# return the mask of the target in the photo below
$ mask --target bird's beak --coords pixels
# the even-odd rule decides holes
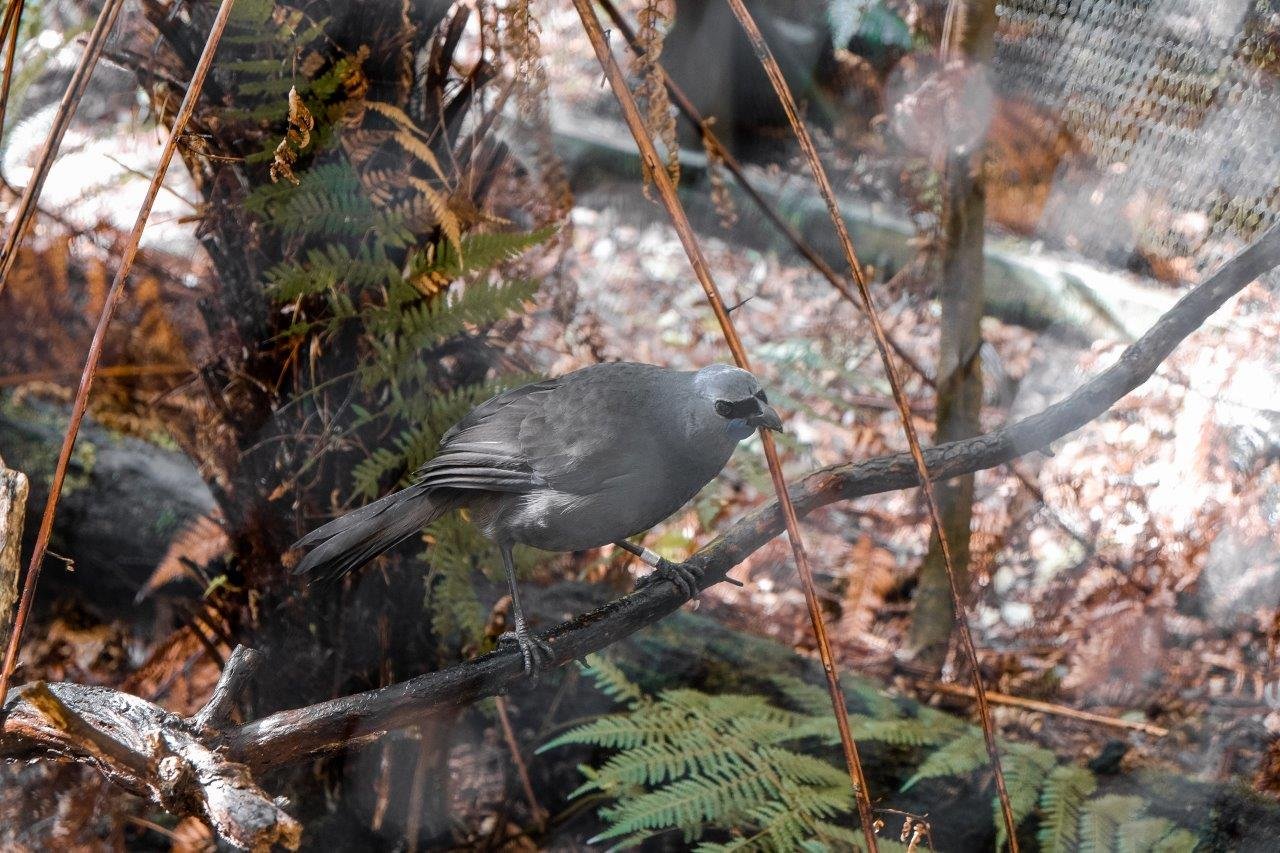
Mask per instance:
[[[761,404],[761,412],[746,417],[746,423],[753,428],[766,428],[775,431],[781,432],[783,425],[780,417],[776,410],[767,404]]]

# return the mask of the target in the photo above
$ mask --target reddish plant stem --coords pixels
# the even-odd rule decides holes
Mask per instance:
[[[2,79],[0,79],[0,140],[3,140],[3,130],[11,88],[12,79],[16,57],[16,49],[21,23],[21,19],[25,6],[25,0],[11,0],[4,13],[3,22],[0,26],[0,41],[4,42],[5,62]]]
[[[123,0],[106,0],[95,24],[87,39],[84,52],[68,83],[31,177],[25,186],[15,215],[0,251],[0,292],[3,292],[7,278],[16,260],[18,246],[35,212],[38,198],[66,131],[89,82],[107,39],[123,4]]]
[[[7,647],[0,675],[0,696],[5,696],[20,648],[23,631],[33,602],[43,560],[47,549],[61,490],[101,356],[105,335],[124,292],[124,287],[136,256],[140,239],[182,134],[198,99],[235,0],[222,0],[207,40],[172,126],[159,162],[122,255],[119,268],[104,303],[88,352],[73,407],[51,483],[49,494],[24,582],[22,596]]]
[[[602,28],[588,0],[573,0],[585,29],[648,169],[737,364],[750,371],[750,361],[726,307],[666,168],[653,143],[623,74],[613,56]],[[829,689],[842,747],[855,793],[863,834],[871,853],[878,851],[867,787],[856,744],[850,730],[837,668],[827,635],[808,557],[799,528],[798,518],[790,498],[773,437],[768,431],[761,429],[762,443],[796,563]]]
[[[811,136],[801,118],[794,98],[773,55],[754,20],[742,0],[726,0],[739,21],[780,100],[826,204],[853,277],[858,287],[895,400],[928,507],[934,534],[939,538],[957,625],[966,659],[970,666],[976,701],[987,750],[991,762],[1010,851],[1017,853],[1016,825],[1001,764],[992,721],[964,602],[955,577],[955,565],[923,454],[897,370],[890,353],[888,339],[871,297],[867,281],[855,252],[831,185]]]
[[[525,761],[508,712],[508,704],[505,697],[499,696],[494,699],[504,739],[509,750],[524,794],[530,808],[535,828],[540,832],[545,828],[547,814],[540,804],[536,796],[527,765]]]

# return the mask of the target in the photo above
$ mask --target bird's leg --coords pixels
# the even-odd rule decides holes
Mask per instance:
[[[649,549],[624,540],[619,540],[613,544],[634,555],[653,568],[653,572],[640,580],[637,584],[637,590],[657,580],[667,580],[674,584],[687,598],[694,598],[699,594],[703,573],[702,569],[689,563],[676,563],[665,559]]]
[[[515,566],[510,545],[500,543],[500,549],[511,595],[514,630],[506,632],[498,638],[499,643],[515,641],[520,649],[526,674],[535,680],[540,673],[550,668],[554,659],[552,649],[547,642],[534,636],[527,628],[519,595]]]

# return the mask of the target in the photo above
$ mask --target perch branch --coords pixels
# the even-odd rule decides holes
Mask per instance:
[[[53,684],[47,689],[86,723],[155,762],[157,777],[165,766],[170,777],[191,778],[175,771],[187,766],[198,770],[198,785],[185,787],[188,798],[166,798],[159,778],[139,780],[126,766],[101,764],[93,747],[50,725],[19,687],[7,695],[0,735],[0,756],[13,758],[53,753],[96,764],[112,779],[179,814],[203,813],[221,834],[246,848],[271,837],[288,846],[297,843],[298,826],[253,784],[248,770],[258,773],[315,755],[337,751],[489,696],[500,695],[523,680],[523,662],[517,650],[499,651],[391,686],[278,713],[219,732],[203,730],[140,698],[102,688],[70,684]],[[929,476],[941,480],[1002,465],[1023,454],[1043,448],[1094,419],[1150,377],[1175,347],[1253,279],[1280,264],[1280,228],[1278,224],[1187,294],[1111,366],[1055,405],[999,431],[926,449]],[[559,665],[601,649],[670,614],[686,601],[670,584],[653,584],[546,632]],[[903,453],[814,471],[789,488],[799,516],[835,502],[919,485],[919,474],[911,454]],[[745,516],[690,559],[704,569],[704,587],[723,581],[726,573],[784,530],[781,509],[773,502]],[[237,670],[252,657],[235,653],[215,694],[234,696],[233,686],[245,680]],[[210,700],[216,709],[229,700]],[[232,819],[247,814],[253,823]]]
[[[298,846],[302,827],[254,783],[249,768],[225,757],[202,739],[205,733],[194,724],[143,699],[109,689],[72,684],[47,685],[41,682],[12,690],[4,706],[4,722],[0,740],[0,757],[22,759],[45,755],[65,756],[96,767],[113,782],[179,816],[194,815],[208,822],[225,842],[244,850],[265,851],[278,844],[293,850]],[[229,679],[225,672],[220,690]]]

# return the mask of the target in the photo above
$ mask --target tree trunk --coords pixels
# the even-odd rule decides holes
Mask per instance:
[[[942,224],[943,238],[939,295],[941,306],[940,352],[938,370],[935,444],[966,438],[979,434],[983,388],[979,353],[982,342],[981,329],[984,301],[984,241],[985,195],[982,171],[983,147],[980,142],[962,151],[947,151]],[[955,614],[941,544],[935,532],[921,568],[911,625],[910,652],[917,662],[939,673],[945,660]],[[962,593],[968,590],[970,530],[974,489],[972,474],[936,485],[942,527],[954,559],[955,582]],[[956,25],[963,34],[957,47],[967,65],[980,66],[990,60],[995,17],[993,0],[978,0],[962,4]]]

